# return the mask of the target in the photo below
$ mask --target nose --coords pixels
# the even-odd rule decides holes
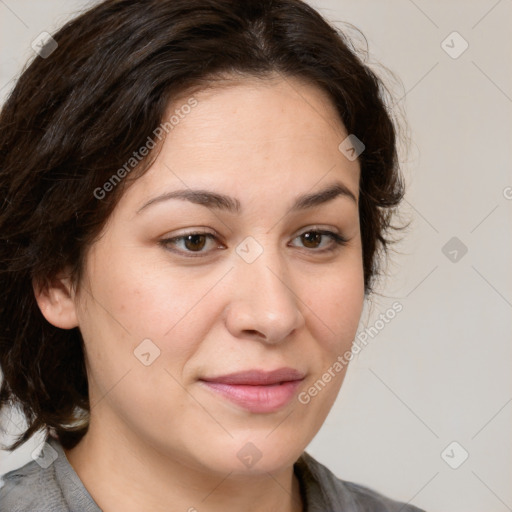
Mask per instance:
[[[232,284],[231,293],[231,299],[227,307],[226,323],[228,329],[232,335],[238,338],[245,338],[250,337],[269,344],[276,344],[288,338],[294,331],[299,329],[304,325],[305,321],[302,311],[303,304],[297,295],[287,271],[286,266],[276,252],[266,250],[254,262],[248,263],[242,259],[236,261],[235,268],[231,273]]]

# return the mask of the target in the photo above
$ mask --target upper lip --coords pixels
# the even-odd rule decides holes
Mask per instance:
[[[237,372],[222,376],[207,378],[200,378],[204,381],[234,385],[270,385],[285,382],[301,380],[304,378],[304,374],[296,369],[286,367],[270,371],[255,369]]]

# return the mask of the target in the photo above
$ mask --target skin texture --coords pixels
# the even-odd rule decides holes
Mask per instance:
[[[79,327],[84,337],[91,404],[90,431],[76,447],[65,454],[93,498],[105,512],[190,510],[205,511],[301,511],[302,505],[293,465],[322,425],[337,396],[345,371],[339,373],[307,405],[299,402],[296,395],[284,408],[272,413],[250,413],[202,385],[197,379],[256,368],[270,370],[289,366],[307,374],[296,394],[309,388],[352,345],[364,303],[362,252],[357,203],[344,196],[297,213],[287,213],[297,196],[318,191],[335,182],[342,182],[358,199],[360,170],[358,161],[349,161],[337,148],[347,134],[330,100],[320,89],[295,79],[276,76],[273,80],[244,79],[238,83],[193,94],[199,104],[170,132],[150,170],[127,188],[98,241],[89,249],[80,290],[76,294],[64,272],[47,289],[35,291],[41,311],[51,323],[62,328]],[[202,188],[235,197],[243,208],[240,215],[177,199],[161,201],[136,212],[149,200],[167,191]],[[147,367],[133,353],[145,338],[159,348],[160,355]],[[341,247],[327,235],[309,242],[299,235],[318,227],[343,234],[349,241]],[[235,250],[248,237],[254,237],[263,253],[249,264]],[[187,245],[184,240],[165,246],[160,241],[201,229],[216,236]],[[249,468],[236,455],[250,441],[258,448],[261,458]],[[185,100],[170,107],[170,114]],[[333,246],[333,252],[320,252]]]

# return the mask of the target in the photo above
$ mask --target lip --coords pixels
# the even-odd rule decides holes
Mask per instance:
[[[209,378],[202,378],[198,381],[217,394],[251,412],[256,413],[269,413],[277,411],[289,403],[304,378],[304,374],[292,368],[282,368],[272,371],[265,371],[257,369],[233,373],[221,376]]]

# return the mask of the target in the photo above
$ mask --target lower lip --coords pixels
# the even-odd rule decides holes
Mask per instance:
[[[204,381],[200,381],[210,389],[238,405],[253,413],[269,413],[277,411],[285,406],[292,399],[298,388],[302,380],[296,380],[273,385],[236,385]]]

